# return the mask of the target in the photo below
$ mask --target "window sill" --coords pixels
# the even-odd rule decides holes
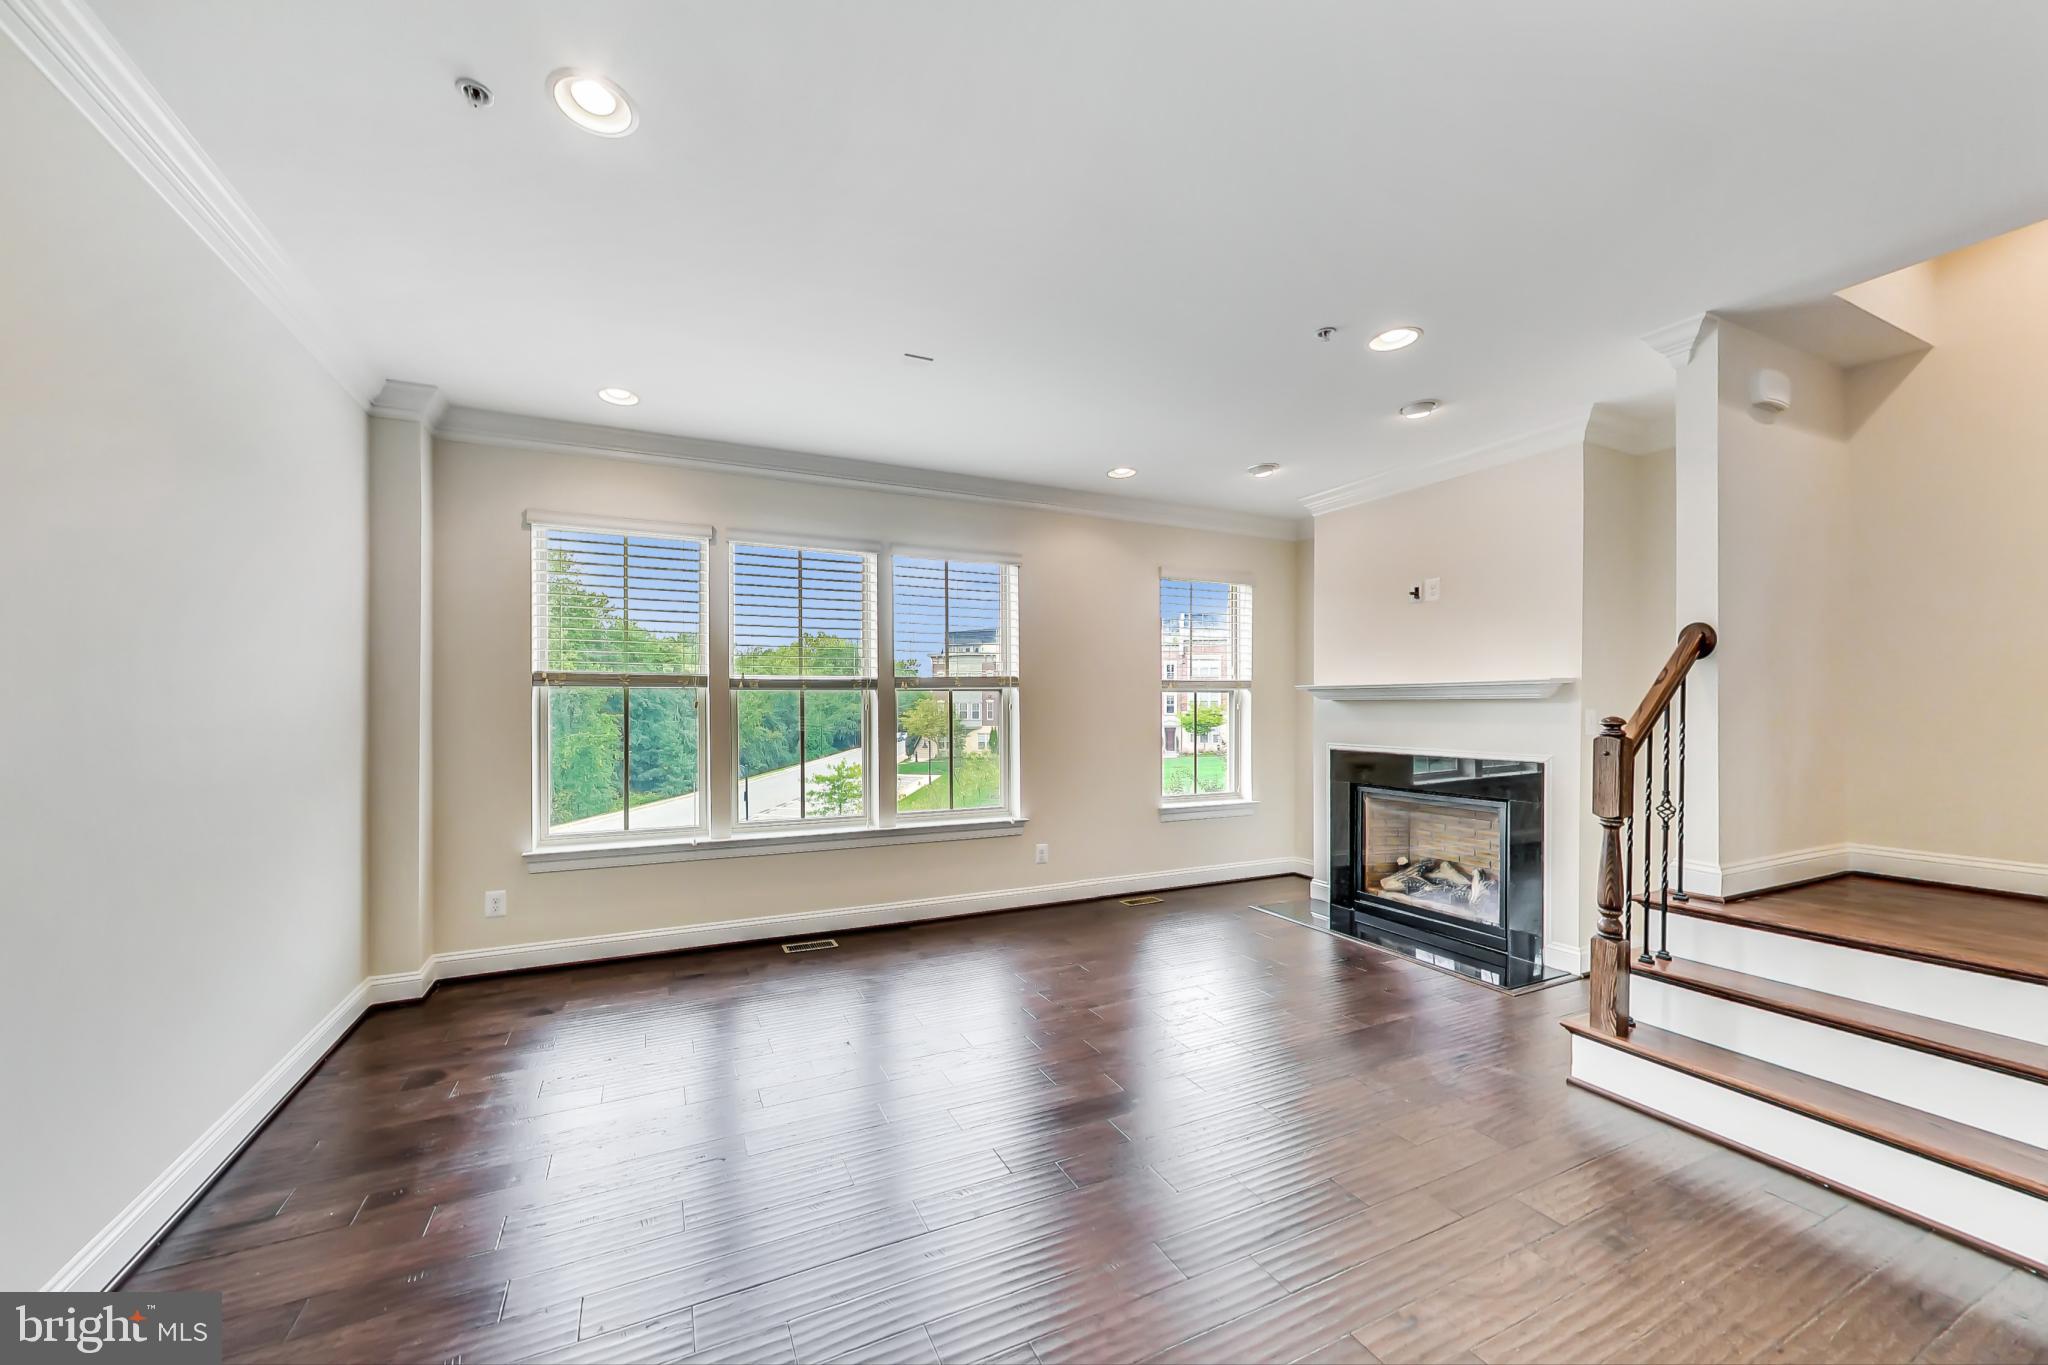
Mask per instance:
[[[1217,800],[1162,803],[1159,807],[1160,822],[1173,822],[1241,817],[1255,814],[1259,804],[1255,799],[1232,798]]]
[[[753,856],[875,846],[955,841],[1020,835],[1026,825],[1023,818],[1006,817],[899,825],[890,829],[867,828],[740,834],[721,839],[702,837],[687,840],[619,842],[531,849],[521,854],[528,872],[536,873]]]

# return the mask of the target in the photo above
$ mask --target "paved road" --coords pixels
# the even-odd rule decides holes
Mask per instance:
[[[800,774],[798,766],[794,765],[753,776],[741,784],[742,807],[734,814],[740,818],[751,812],[752,819],[795,819],[799,817]],[[633,806],[633,826],[636,832],[664,828],[688,828],[697,825],[700,793],[690,794]],[[612,812],[554,827],[553,834],[621,832],[624,826],[621,812]],[[841,761],[859,764],[863,755],[857,747],[810,761],[809,768],[813,778]],[[915,789],[933,779],[922,775],[905,775],[899,782],[899,796]]]

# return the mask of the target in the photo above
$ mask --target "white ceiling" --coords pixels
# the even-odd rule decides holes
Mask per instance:
[[[1245,511],[1294,514],[1305,495],[1503,442],[1608,401],[1640,401],[1670,387],[1670,368],[1637,338],[1690,313],[1804,299],[2048,215],[2048,6],[2032,2],[1516,0],[988,0],[576,0],[93,1],[95,11],[385,376],[430,382],[464,405]],[[612,141],[577,130],[551,106],[544,78],[567,65],[612,75],[641,108],[639,131]],[[1371,356],[1364,338],[1403,321],[1428,329],[1412,350]],[[495,107],[472,113],[452,89],[461,74],[493,87]],[[1393,416],[1400,403],[1430,396],[1449,406],[1421,424]],[[645,396],[628,414],[592,396],[613,383]],[[1271,459],[1286,471],[1256,484],[1242,470]],[[1112,486],[1101,471],[1121,463],[1141,476]]]

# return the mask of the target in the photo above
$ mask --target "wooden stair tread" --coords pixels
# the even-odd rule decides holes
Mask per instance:
[[[2048,1046],[1690,960],[1670,959],[1647,965],[1632,961],[1631,969],[1636,975],[1819,1024],[2033,1080],[2048,1082]]]
[[[1903,1150],[2048,1200],[2048,1151],[1653,1026],[1636,1024],[1627,1038],[1616,1038],[1593,1029],[1583,1014],[1562,1021],[1571,1033]]]
[[[2023,897],[1978,890],[1896,882],[1854,874],[1727,903],[1700,898],[1670,904],[1671,912],[1701,919],[2048,985],[2048,905]]]

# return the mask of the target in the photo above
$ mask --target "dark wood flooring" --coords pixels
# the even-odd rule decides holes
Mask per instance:
[[[373,1014],[327,1062],[129,1280],[127,1287],[223,1291],[229,1359],[260,1361],[1265,1361],[2048,1360],[2048,1284],[2024,1272],[1566,1085],[1567,1037],[1557,1020],[1586,1008],[1581,982],[1513,998],[1248,907],[1299,889],[1288,881],[1173,892],[1149,908],[1094,903],[842,936],[839,950],[799,956],[755,946],[443,986],[424,1005]]]
[[[1850,875],[1724,904],[1696,900],[1687,913],[1874,948],[1906,956],[2048,983],[2048,904],[2031,898]]]

